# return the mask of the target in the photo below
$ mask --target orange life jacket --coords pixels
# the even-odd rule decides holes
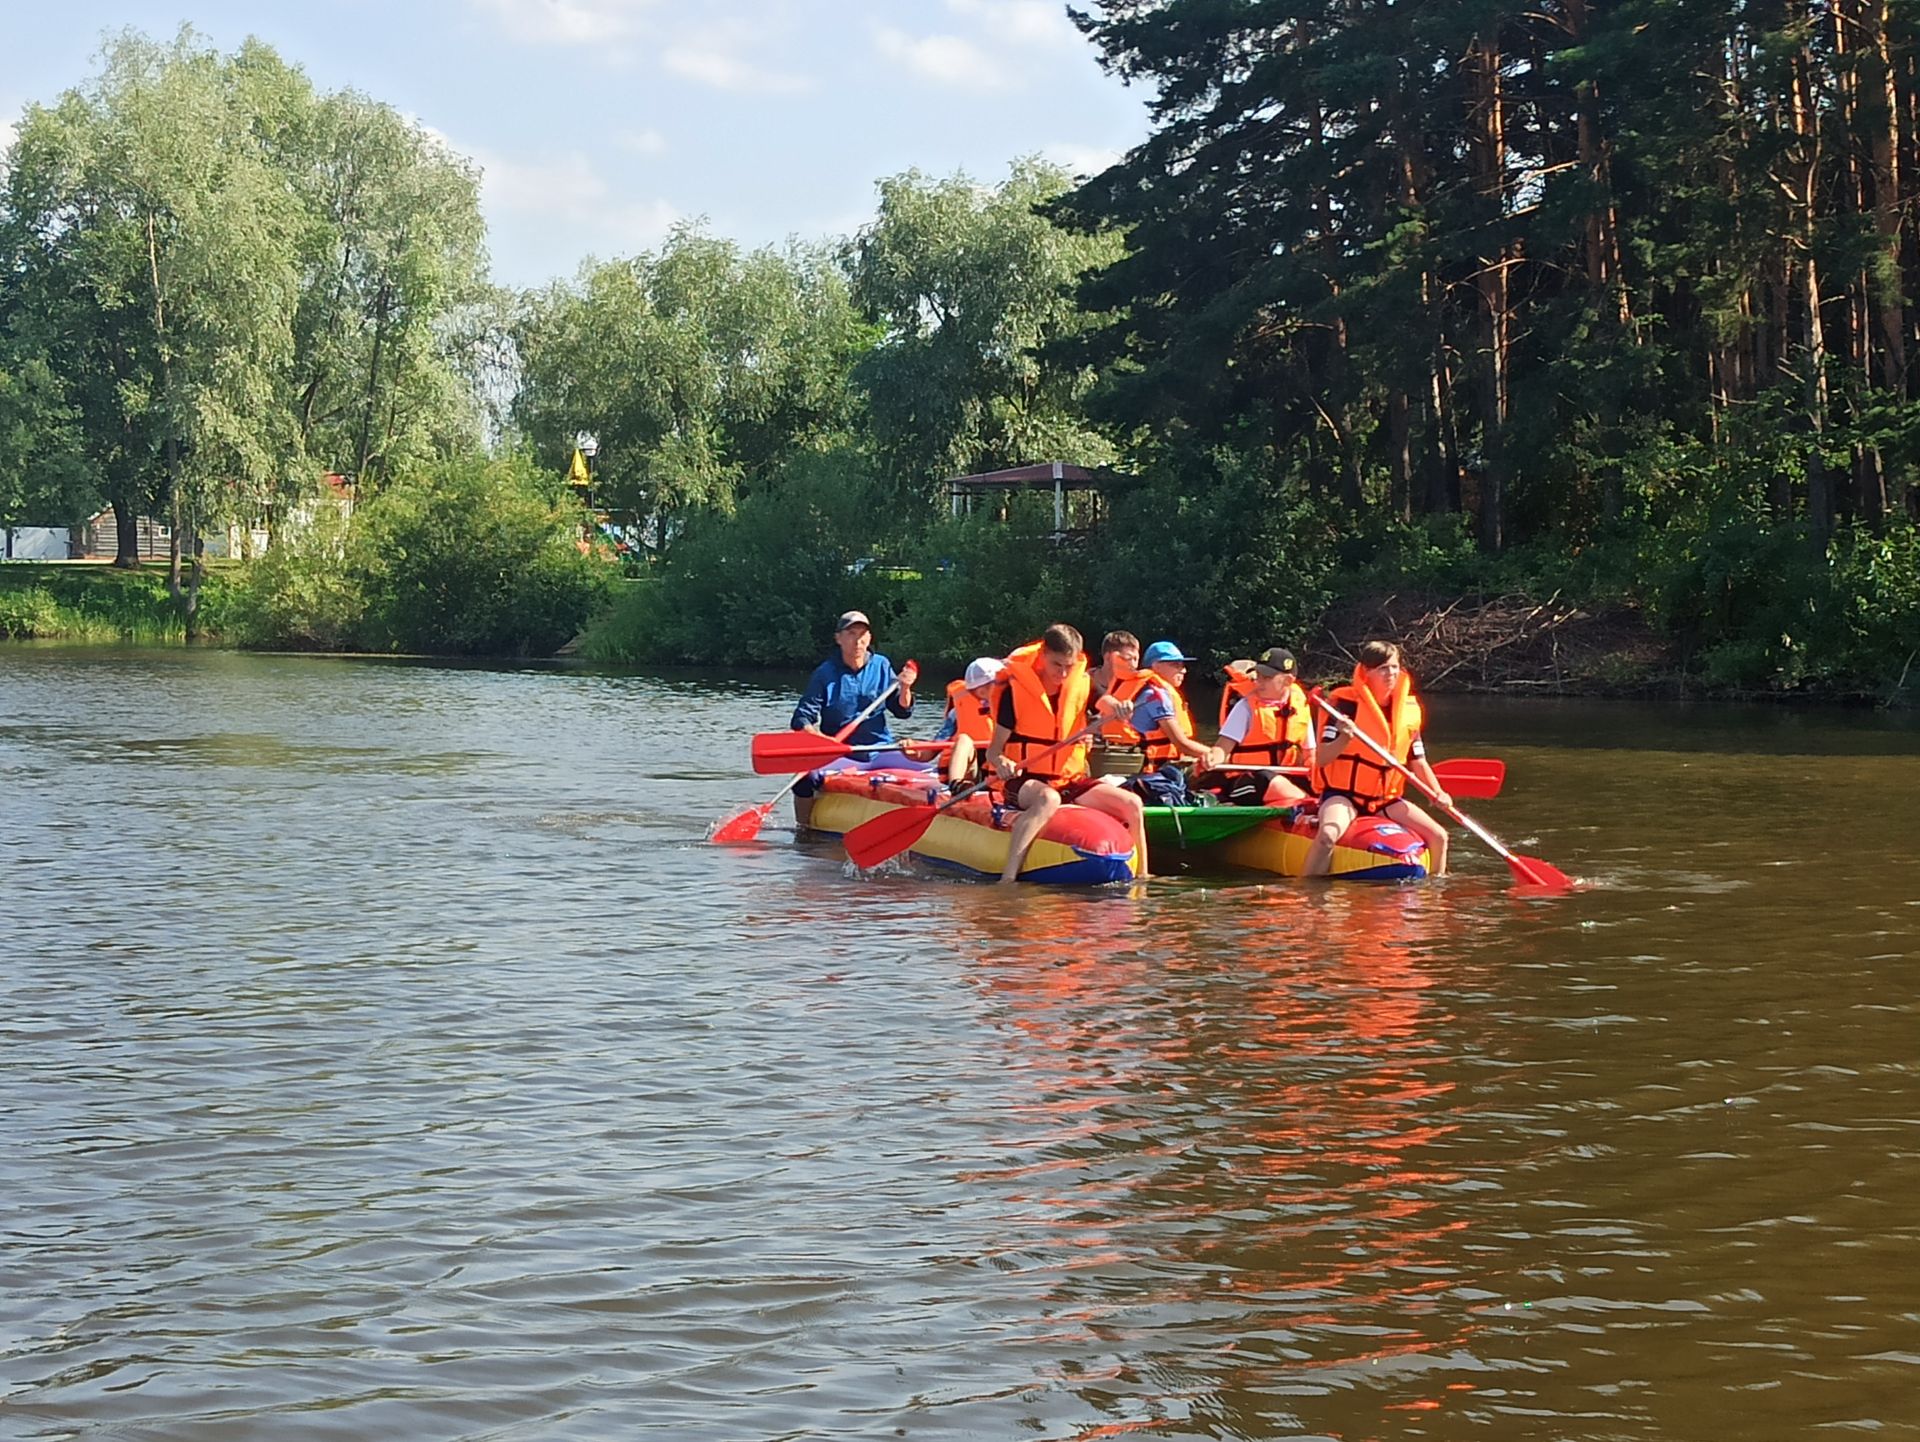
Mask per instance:
[[[1143,739],[1141,733],[1126,719],[1110,718],[1103,722],[1098,734],[1101,740],[1112,745],[1132,747],[1141,746]],[[1144,687],[1157,679],[1150,671],[1138,670],[1132,676],[1116,681],[1107,694],[1118,701],[1133,702]]]
[[[1253,694],[1250,684],[1246,695],[1249,717],[1247,732],[1230,753],[1225,764],[1227,768],[1246,767],[1297,766],[1302,763],[1313,726],[1310,704],[1298,682],[1290,682],[1288,694],[1278,701],[1267,701]]]
[[[1366,682],[1364,668],[1356,665],[1352,683],[1335,689],[1328,698],[1335,706],[1344,700],[1356,703],[1355,726],[1405,765],[1410,758],[1412,745],[1424,722],[1421,706],[1412,693],[1412,677],[1403,669],[1383,711]],[[1317,767],[1313,778],[1316,791],[1338,790],[1363,801],[1386,803],[1404,794],[1404,776],[1386,764],[1359,739],[1349,739],[1341,754],[1331,762]]]
[[[956,724],[956,735],[964,735],[973,740],[977,747],[984,749],[990,741],[993,728],[994,705],[998,697],[998,687],[989,687],[987,700],[983,701],[967,687],[964,677],[949,684],[946,690],[949,707],[954,713]]]
[[[1226,668],[1223,672],[1224,686],[1219,705],[1218,725],[1223,725],[1235,702],[1243,698],[1253,698],[1255,690],[1255,677],[1250,673]]]
[[[1038,640],[1016,649],[1009,657],[1001,681],[1011,689],[1015,721],[1002,753],[1021,770],[1040,778],[1066,782],[1088,774],[1088,744],[1085,740],[1068,748],[1054,745],[1081,730],[1090,692],[1089,664],[1084,652],[1076,658],[1056,697],[1047,696],[1039,672],[1044,644]]]
[[[1144,737],[1143,746],[1144,751],[1143,770],[1155,770],[1167,761],[1180,761],[1184,754],[1159,725],[1152,734]],[[1194,725],[1191,713],[1183,695],[1172,683],[1154,673],[1148,671],[1142,673],[1150,683],[1158,687],[1170,705],[1183,731],[1190,739],[1194,736]]]

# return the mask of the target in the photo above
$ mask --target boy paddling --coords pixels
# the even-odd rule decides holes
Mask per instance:
[[[1319,826],[1304,866],[1305,876],[1323,876],[1330,868],[1332,847],[1360,815],[1383,815],[1415,832],[1429,846],[1432,876],[1445,875],[1449,835],[1439,823],[1404,796],[1405,779],[1352,736],[1356,730],[1363,731],[1428,785],[1444,807],[1453,803],[1426,758],[1422,734],[1423,714],[1396,644],[1370,640],[1360,647],[1352,682],[1328,694],[1333,708],[1320,735],[1315,784],[1320,793]]]

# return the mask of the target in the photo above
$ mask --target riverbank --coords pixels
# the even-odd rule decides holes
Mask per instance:
[[[1344,675],[1359,641],[1378,636],[1400,638],[1423,690],[1432,693],[1559,697],[1761,700],[1913,706],[1915,668],[1909,665],[1894,684],[1875,693],[1814,684],[1756,688],[1719,679],[1635,607],[1577,602],[1562,595],[1459,593],[1411,587],[1371,590],[1337,599],[1296,641],[1303,676],[1322,678]],[[15,562],[0,565],[0,638],[94,644],[179,644],[186,636],[178,605],[166,592],[166,566],[154,562],[130,571],[92,563]],[[650,654],[646,599],[655,594],[655,582],[627,581],[616,603],[555,655],[598,666],[720,665]],[[202,639],[224,645],[222,626],[235,580],[224,566],[212,570],[202,591]],[[924,669],[957,672],[969,658],[922,655]],[[806,666],[810,658],[801,655],[785,666],[738,668],[758,674]],[[348,648],[320,652],[344,656],[393,654]]]
[[[53,640],[83,643],[160,645],[183,642],[187,631],[179,603],[168,593],[165,563],[145,563],[134,569],[121,569],[99,562],[15,561],[0,564],[0,637],[24,640]],[[217,635],[227,592],[223,566],[211,569],[201,589],[199,616],[203,633]]]

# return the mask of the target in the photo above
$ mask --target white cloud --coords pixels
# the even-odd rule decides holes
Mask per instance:
[[[667,69],[686,78],[722,91],[744,94],[785,95],[799,94],[811,89],[811,82],[803,76],[768,69],[716,45],[695,43],[670,46],[661,57]]]
[[[1066,15],[1064,6],[1051,0],[947,0],[947,8],[956,15],[979,22],[983,30],[995,38],[1015,45],[1042,48],[1083,48],[1087,42]]]
[[[647,156],[665,155],[668,149],[668,143],[664,135],[655,128],[622,131],[615,137],[617,145],[630,153]]]
[[[514,212],[542,212],[563,216],[582,216],[609,198],[611,189],[586,155],[578,150],[523,159],[476,151],[471,156],[482,169],[482,197],[492,205]]]
[[[482,199],[488,210],[499,215],[527,216],[578,229],[599,244],[635,250],[657,242],[681,217],[680,212],[665,199],[624,199],[580,150],[519,157],[472,149],[468,154],[482,168]]]
[[[1044,145],[1040,152],[1043,158],[1060,166],[1075,176],[1091,176],[1102,172],[1121,159],[1124,152],[1115,149],[1086,145],[1074,142],[1061,141]]]
[[[641,32],[643,13],[655,8],[656,0],[469,0],[479,10],[495,19],[509,38],[521,43],[583,46],[598,45],[629,39]]]
[[[1009,75],[981,49],[960,36],[939,34],[916,38],[890,27],[881,27],[875,33],[875,43],[882,57],[934,83],[958,88],[999,89],[1009,84]]]

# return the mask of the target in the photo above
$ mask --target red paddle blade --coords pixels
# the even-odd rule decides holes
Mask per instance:
[[[851,747],[834,739],[803,731],[756,734],[752,739],[751,754],[753,769],[758,774],[788,774],[818,769],[852,754]]]
[[[1538,858],[1509,853],[1505,858],[1516,882],[1526,886],[1558,892],[1571,891],[1575,886],[1574,880],[1549,863]]]
[[[921,805],[885,813],[860,824],[846,834],[843,841],[849,859],[860,869],[869,869],[908,849],[925,834],[939,810],[933,805]]]
[[[1433,768],[1436,777],[1450,794],[1458,798],[1484,799],[1499,795],[1503,785],[1506,768],[1505,761],[1455,758],[1435,763]]]
[[[716,844],[744,844],[756,840],[763,824],[777,802],[772,801],[744,809],[722,820],[710,833],[709,839]]]

